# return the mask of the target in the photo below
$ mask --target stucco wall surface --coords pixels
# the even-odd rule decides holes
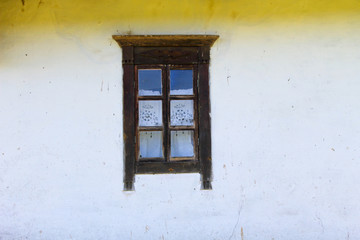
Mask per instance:
[[[359,181],[360,159],[360,10],[359,1],[176,1],[134,1],[130,4],[123,1],[2,1],[0,7],[0,239],[230,239],[253,240],[305,240],[360,239],[360,192]],[[211,51],[210,81],[212,129],[213,191],[201,191],[199,174],[163,175],[142,175],[136,177],[135,192],[123,192],[122,91],[121,49],[110,37],[114,34],[216,34],[221,35]]]

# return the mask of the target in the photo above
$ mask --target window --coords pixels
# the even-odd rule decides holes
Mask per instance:
[[[134,174],[192,173],[201,173],[202,189],[211,189],[211,142],[210,119],[209,78],[209,65],[210,47],[219,36],[213,35],[151,35],[143,36],[125,35],[114,35],[113,37],[122,48],[123,56],[123,121],[124,153],[124,190],[134,190]]]

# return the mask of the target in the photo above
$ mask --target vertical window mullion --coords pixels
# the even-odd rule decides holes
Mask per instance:
[[[170,128],[170,89],[170,65],[166,65],[166,97],[167,107],[166,111],[167,123],[166,127],[167,131],[167,155],[166,157],[168,162],[170,162],[170,150],[171,142],[170,133],[171,135]]]
[[[163,122],[164,126],[163,141],[164,157],[166,162],[169,161],[169,123],[168,110],[169,106],[168,93],[168,66],[166,65],[162,68],[163,72],[162,74],[163,92]]]

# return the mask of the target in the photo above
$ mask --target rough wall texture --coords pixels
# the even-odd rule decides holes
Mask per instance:
[[[0,239],[270,239],[345,239],[360,239],[360,189],[358,185],[358,174],[360,167],[360,84],[359,80],[360,58],[360,5],[359,1],[159,1],[87,1],[32,1],[1,1],[0,29]],[[122,87],[121,50],[111,38],[112,34],[219,34],[220,38],[213,47],[210,73],[211,83],[213,166],[214,179],[212,191],[201,191],[199,174],[141,176],[136,177],[136,192],[127,193],[122,191],[123,166],[122,157]]]

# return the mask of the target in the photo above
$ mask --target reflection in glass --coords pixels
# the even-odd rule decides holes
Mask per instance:
[[[162,124],[162,101],[160,100],[145,100],[143,101],[139,101],[139,126],[161,126]]]
[[[159,69],[140,69],[142,70],[138,70],[138,80],[139,96],[146,96],[161,95],[162,93],[161,89],[162,87],[162,81],[161,70]]]
[[[171,157],[193,157],[194,155],[194,131],[188,130],[181,130],[179,131],[171,131]]]
[[[140,158],[152,158],[163,157],[162,144],[162,132],[160,131],[140,131],[140,154]]]
[[[170,111],[171,125],[174,126],[189,126],[193,125],[194,120],[193,107],[193,100],[171,100],[170,105]]]
[[[173,95],[193,95],[193,70],[170,70],[170,94]]]

